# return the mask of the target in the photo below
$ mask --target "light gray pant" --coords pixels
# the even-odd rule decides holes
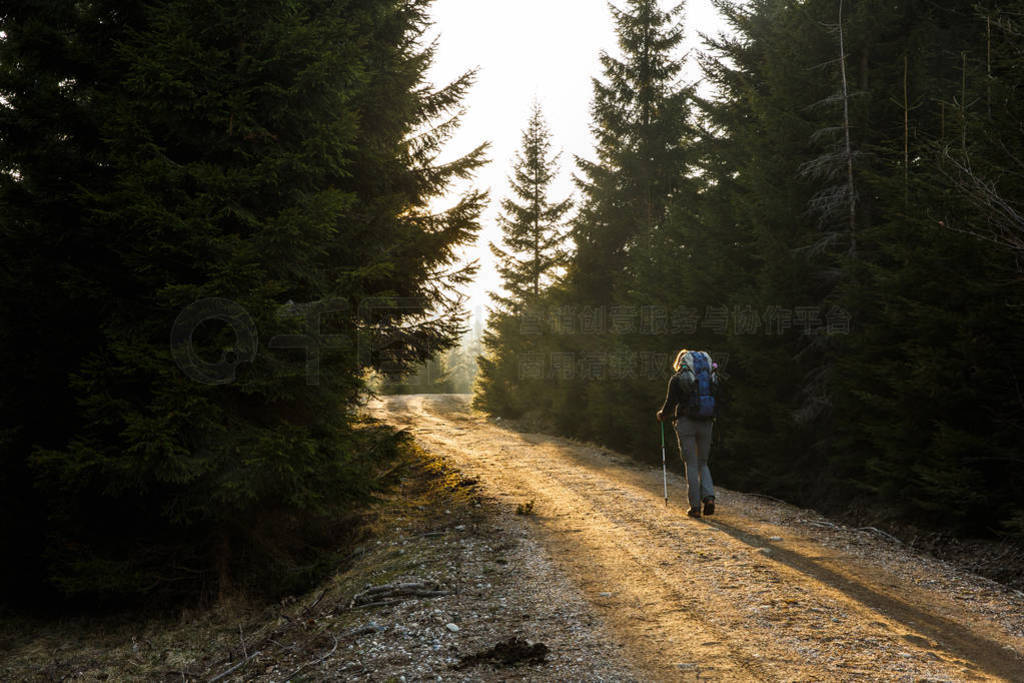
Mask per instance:
[[[688,487],[688,500],[691,508],[699,508],[702,500],[715,495],[712,478],[708,464],[712,436],[713,420],[692,420],[684,417],[677,420],[676,429]]]

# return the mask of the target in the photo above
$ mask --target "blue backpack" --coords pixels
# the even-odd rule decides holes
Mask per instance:
[[[693,376],[693,385],[688,388],[690,394],[685,416],[695,419],[709,419],[714,417],[716,413],[715,391],[717,382],[708,355],[702,352],[693,352],[687,354],[689,362],[684,366],[683,371],[688,370]]]

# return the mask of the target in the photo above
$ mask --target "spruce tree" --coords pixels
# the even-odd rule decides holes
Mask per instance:
[[[520,324],[524,315],[536,315],[545,289],[557,281],[566,260],[564,218],[571,207],[570,199],[552,202],[548,197],[549,187],[558,174],[558,155],[551,152],[550,134],[539,104],[534,102],[528,123],[522,134],[521,148],[514,158],[510,186],[513,194],[502,201],[499,222],[503,234],[501,246],[490,244],[502,282],[503,293],[491,293],[495,304],[482,340],[486,352],[480,358],[475,404],[488,410],[508,414],[520,413],[526,401],[512,399],[513,395],[527,395],[529,380],[519,374],[520,360],[537,351],[533,338],[521,334]]]
[[[577,294],[591,303],[611,304],[614,289],[625,284],[608,274],[619,274],[627,264],[627,253],[664,221],[669,202],[684,182],[687,160],[687,140],[691,137],[686,103],[690,90],[677,82],[684,61],[676,52],[685,35],[681,20],[683,4],[663,12],[656,0],[629,0],[622,10],[610,4],[621,54],[617,57],[603,51],[600,56],[604,77],[593,79],[594,97],[591,107],[591,129],[596,141],[596,160],[577,159],[580,173],[576,182],[582,194],[581,208],[572,228],[577,250],[570,270]]]
[[[1024,412],[1016,386],[1024,360],[1014,341],[1022,326],[1019,267],[1012,243],[991,238],[1012,236],[997,215],[999,203],[985,193],[1005,194],[1011,205],[1020,195],[1007,180],[1020,166],[1004,155],[1019,138],[1021,117],[1018,99],[998,95],[1004,89],[1019,90],[1020,50],[1011,70],[1000,58],[1014,53],[1001,39],[995,14],[950,4],[906,14],[914,20],[899,40],[905,41],[907,103],[918,103],[907,113],[909,131],[899,146],[889,140],[875,148],[888,167],[866,177],[874,200],[883,208],[877,226],[865,233],[865,245],[873,256],[857,288],[845,287],[842,296],[862,313],[861,333],[847,340],[841,360],[843,422],[835,426],[847,457],[831,459],[860,480],[879,517],[942,527],[956,533],[1021,532],[1021,492],[1024,488],[1024,461],[1019,457],[1020,433],[1013,426]],[[910,164],[900,174],[901,154]],[[982,175],[999,181],[974,183]]]
[[[723,460],[723,479],[837,512],[859,510],[873,521],[897,519],[967,531],[1013,525],[1020,464],[1010,455],[1018,438],[1009,435],[1011,383],[1000,379],[1016,375],[1020,356],[1003,345],[1019,327],[1018,294],[1006,288],[1007,262],[963,235],[943,235],[941,224],[970,225],[978,216],[944,181],[939,150],[961,148],[966,124],[968,148],[1002,126],[981,115],[987,87],[996,93],[1000,84],[984,77],[985,22],[962,6],[870,3],[847,4],[845,46],[851,97],[828,99],[841,77],[834,55],[835,37],[820,29],[838,9],[833,0],[792,5],[768,0],[745,6],[720,3],[737,30],[736,38],[713,41],[722,58],[704,60],[709,77],[719,85],[722,101],[704,103],[706,120],[718,127],[708,158],[724,158],[710,195],[723,210],[701,216],[710,232],[735,233],[735,225],[749,225],[750,286],[729,290],[736,305],[751,300],[766,314],[769,304],[820,312],[818,334],[799,334],[792,317],[789,331],[729,336],[734,399],[728,410],[728,457]],[[815,216],[802,210],[830,181],[797,172],[818,160],[815,134],[840,120],[819,102],[849,103],[849,147],[867,152],[857,158],[856,258],[849,258],[846,240],[823,240]],[[848,184],[847,154],[838,177]]]
[[[546,308],[556,313],[557,326],[533,340],[537,358],[550,360],[550,382],[522,393],[524,401],[538,402],[537,396],[547,396],[548,416],[571,433],[626,449],[640,448],[646,432],[634,428],[639,416],[647,412],[642,406],[664,387],[656,389],[649,357],[653,353],[668,355],[649,330],[641,330],[640,310],[649,311],[664,303],[657,298],[666,273],[663,260],[658,274],[650,259],[663,247],[679,250],[668,230],[671,207],[692,198],[692,184],[688,174],[693,140],[688,101],[692,90],[679,81],[683,59],[677,52],[683,39],[682,4],[663,11],[654,0],[632,0],[621,7],[610,6],[618,39],[618,54],[601,52],[602,76],[594,79],[591,130],[596,141],[596,157],[592,160],[577,158],[580,210],[571,223],[575,250],[569,263],[565,285],[551,289],[545,298]],[[587,411],[579,411],[580,402],[587,403]]]
[[[658,452],[649,414],[664,393],[665,362],[656,381],[645,378],[643,366],[602,377],[583,374],[592,358],[663,353],[694,345],[728,353],[726,392],[715,444],[716,476],[726,486],[757,490],[867,523],[910,523],[962,534],[1022,534],[1024,474],[1021,452],[1022,303],[1019,248],[1021,122],[1019,0],[977,7],[951,2],[843,3],[843,61],[838,60],[837,0],[722,2],[717,3],[735,34],[710,38],[701,66],[717,93],[697,98],[699,133],[665,138],[664,175],[638,173],[652,157],[634,153],[644,133],[642,86],[629,75],[640,58],[624,49],[622,61],[605,59],[606,75],[594,91],[599,160],[582,166],[583,206],[573,225],[577,246],[566,283],[543,292],[541,302],[576,333],[534,335],[528,343],[546,360],[564,356],[577,364],[546,382],[493,384],[505,404],[541,406],[554,428],[639,454]],[[582,307],[589,303],[624,316],[635,333],[582,333]],[[618,17],[621,29],[646,15],[654,3],[632,2]],[[656,177],[672,188],[644,204],[643,181]],[[830,197],[840,211],[823,224],[813,206]],[[660,307],[661,325],[644,326],[643,305]],[[822,141],[834,132],[841,143],[824,165]],[[672,124],[685,133],[688,111],[677,103]],[[521,347],[501,343],[492,352],[497,359]],[[590,331],[610,322],[588,318]],[[847,92],[837,97],[846,70]]]
[[[0,185],[0,371],[0,534],[6,546],[19,549],[20,562],[5,562],[0,574],[10,586],[45,574],[44,554],[47,544],[43,522],[47,514],[46,503],[33,491],[27,456],[34,446],[61,447],[81,424],[74,397],[67,388],[68,374],[99,341],[100,331],[95,321],[103,304],[86,278],[86,270],[102,267],[104,250],[89,234],[77,195],[107,175],[96,157],[101,144],[96,111],[89,104],[106,72],[102,51],[120,31],[118,21],[97,21],[110,18],[110,10],[101,2],[84,9],[71,2],[8,5],[0,15]],[[93,40],[82,40],[81,35],[90,32]]]
[[[0,250],[20,257],[2,267],[4,485],[30,513],[21,535],[39,539],[27,569],[66,594],[133,595],[189,590],[226,591],[238,580],[269,591],[297,590],[328,558],[334,527],[353,501],[369,493],[378,459],[394,447],[382,432],[357,428],[348,411],[361,401],[364,368],[402,370],[455,344],[463,326],[456,286],[473,273],[458,264],[458,250],[473,239],[484,196],[470,191],[450,211],[430,212],[429,201],[482,164],[483,147],[451,163],[436,161],[473,74],[434,91],[424,80],[434,48],[421,48],[428,1],[224,3],[163,0],[148,4],[54,2],[20,6],[2,17],[0,146]],[[6,530],[27,518],[4,514]]]
[[[552,203],[547,197],[549,186],[557,176],[559,155],[551,153],[550,132],[545,122],[540,104],[534,103],[527,126],[522,133],[522,146],[514,159],[510,186],[514,196],[505,198],[501,204],[502,212],[498,220],[503,233],[502,246],[490,244],[505,294],[494,294],[492,298],[513,314],[538,298],[542,289],[554,282],[565,262],[566,254],[564,243],[566,238],[563,221],[572,204],[570,199]]]

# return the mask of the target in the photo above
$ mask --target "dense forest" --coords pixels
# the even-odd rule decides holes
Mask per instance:
[[[558,160],[533,152],[546,136],[530,121],[515,172],[533,180],[514,188],[521,208],[507,207],[504,243],[513,254],[486,333],[475,404],[497,415],[537,417],[562,433],[596,441],[652,461],[660,456],[655,412],[662,403],[672,355],[680,348],[707,348],[718,362],[725,382],[711,460],[718,483],[864,519],[974,535],[1024,537],[1024,277],[1024,3],[1014,0],[973,3],[933,1],[753,0],[715,2],[732,30],[727,35],[705,36],[699,59],[702,84],[683,82],[683,6],[664,11],[654,0],[630,0],[613,8],[619,49],[601,54],[602,72],[593,80],[592,123],[596,154],[572,165],[580,200],[572,217],[563,218],[545,192]],[[569,236],[574,247],[562,261],[543,249]]]
[[[440,156],[458,123],[473,71],[438,87],[426,79],[437,45],[426,39],[431,0],[146,0],[42,0],[0,8],[0,540],[7,556],[0,575],[26,601],[122,602],[250,592],[278,595],[307,586],[331,567],[355,508],[376,491],[403,437],[359,415],[370,392],[465,391],[476,373],[474,405],[497,416],[535,416],[551,429],[649,459],[661,456],[656,422],[673,353],[683,347],[709,349],[725,379],[712,463],[719,483],[837,512],[973,535],[1024,535],[1024,166],[1024,0],[980,2],[841,0],[716,0],[732,32],[703,38],[703,51],[684,56],[683,5],[667,10],[654,0],[624,0],[611,8],[619,41],[593,79],[592,158],[560,158],[540,106],[534,106],[510,170],[511,192],[499,205],[503,239],[492,247],[503,282],[484,330],[468,336],[464,291],[476,272],[462,257],[477,235],[488,195],[464,185],[486,161],[486,143],[455,159]],[[576,196],[555,196],[552,181],[569,164]],[[684,82],[684,59],[699,59],[701,83]]]
[[[484,145],[459,159],[438,161],[440,149],[458,124],[462,98],[475,79],[472,72],[438,88],[424,77],[437,48],[422,38],[429,24],[427,0],[185,1],[184,0],[6,3],[0,13],[0,441],[0,519],[4,584],[34,603],[49,597],[100,600],[293,591],[330,569],[353,507],[371,493],[396,448],[397,436],[356,417],[370,374],[397,374],[456,344],[466,327],[458,287],[474,275],[458,253],[475,239],[485,194],[470,189],[439,213],[427,205],[484,163]]]

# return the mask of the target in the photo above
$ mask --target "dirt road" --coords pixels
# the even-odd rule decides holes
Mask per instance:
[[[872,530],[856,530],[838,526],[812,512],[752,496],[719,490],[717,515],[699,520],[688,519],[677,452],[671,451],[670,504],[663,503],[661,471],[632,464],[626,457],[589,445],[503,427],[470,410],[468,395],[420,395],[392,397],[369,406],[379,418],[410,430],[420,445],[449,459],[468,475],[479,479],[484,493],[514,507],[533,501],[535,533],[573,583],[580,586],[636,667],[652,680],[1024,680],[1024,595],[918,554]]]

